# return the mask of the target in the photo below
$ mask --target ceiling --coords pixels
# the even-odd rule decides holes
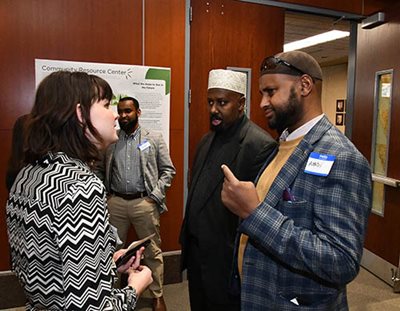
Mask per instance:
[[[349,21],[341,20],[335,17],[328,17],[309,14],[290,12],[287,11],[285,15],[285,37],[284,42],[287,43],[291,42],[332,30],[338,30],[349,31],[350,27]],[[348,55],[349,37],[340,39],[302,49],[302,51],[309,53],[319,62],[321,66],[326,66],[347,63]]]

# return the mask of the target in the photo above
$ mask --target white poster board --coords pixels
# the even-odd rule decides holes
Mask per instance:
[[[84,62],[78,62],[54,60],[35,59],[35,74],[36,88],[45,77],[53,72],[61,70],[83,72],[96,75],[106,80],[110,85],[113,91],[113,98],[111,102],[111,106],[114,111],[117,111],[116,107],[118,102],[121,97],[130,96],[136,98],[139,102],[141,113],[139,120],[140,125],[147,129],[161,133],[168,147],[169,145],[170,96],[170,84],[171,72],[170,68],[115,64]]]

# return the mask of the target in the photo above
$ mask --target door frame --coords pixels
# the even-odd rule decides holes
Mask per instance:
[[[350,21],[350,27],[349,50],[347,80],[348,78],[347,91],[346,124],[345,134],[350,140],[352,137],[353,117],[355,90],[355,77],[357,46],[357,36],[358,24],[365,16],[356,14],[306,6],[297,4],[283,3],[279,1],[263,0],[238,0],[238,1],[261,4],[283,8],[301,13],[305,13],[329,16],[346,19]],[[183,195],[183,202],[186,202],[188,191],[189,153],[189,108],[191,99],[190,88],[190,27],[192,13],[191,8],[191,0],[186,0],[185,7],[185,71],[184,92],[186,95],[184,99],[184,153],[183,157],[184,163],[183,186],[184,184]],[[361,265],[375,275],[380,278],[391,286],[393,286],[393,276],[389,271],[396,271],[400,273],[400,259],[398,268],[365,248],[364,249]],[[185,207],[183,210],[183,218],[185,211]]]
[[[365,16],[357,14],[320,8],[306,6],[297,4],[285,3],[279,1],[265,0],[237,0],[243,2],[254,3],[283,8],[289,10],[296,11],[300,13],[307,13],[319,15],[330,16],[354,21],[351,26],[350,37],[348,72],[348,105],[346,108],[346,135],[351,139],[351,134],[353,111],[353,105],[355,86],[355,64],[356,52],[357,30],[357,21],[361,21]],[[188,190],[189,158],[189,109],[191,97],[190,90],[190,24],[192,16],[191,5],[192,0],[185,0],[185,7],[186,14],[185,25],[185,70],[184,92],[186,95],[184,99],[184,153],[183,157],[184,163],[183,186],[184,184],[183,195],[184,202],[186,202]],[[183,209],[183,214],[185,213],[185,209]]]

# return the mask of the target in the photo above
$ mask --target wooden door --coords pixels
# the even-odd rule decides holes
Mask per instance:
[[[0,71],[0,85],[3,99],[0,104],[0,139],[2,151],[0,155],[0,204],[1,208],[0,219],[0,247],[2,254],[0,258],[0,271],[10,270],[8,242],[6,228],[5,206],[8,195],[4,181],[8,160],[10,156],[12,129],[14,123],[18,116],[28,113],[32,109],[35,93],[35,58],[61,60],[132,64],[140,64],[142,57],[141,40],[142,4],[140,0],[101,1],[93,0],[81,1],[59,0],[45,0],[41,1],[0,1],[0,56],[2,67]]]
[[[387,23],[373,29],[363,30],[359,27],[357,47],[356,84],[355,94],[353,132],[353,141],[366,157],[370,159],[371,165],[379,175],[387,175],[374,182],[375,192],[375,209],[370,216],[364,250],[363,265],[388,283],[394,285],[392,278],[392,269],[397,272],[398,279],[400,277],[398,269],[400,256],[400,189],[396,184],[396,180],[400,180],[400,65],[398,54],[398,39],[400,35],[400,29],[398,25],[400,21],[400,5],[396,8],[387,13]],[[381,77],[387,73],[392,75],[391,80],[391,88],[388,81],[382,81],[381,88],[376,87]],[[377,121],[381,122],[381,130],[385,131],[384,135],[377,133],[375,125]],[[377,103],[383,99],[388,106],[377,109]],[[375,151],[374,137],[377,137],[380,150]],[[384,163],[380,169],[386,171],[382,174],[376,164],[380,161]]]
[[[250,68],[252,77],[251,86],[251,119],[262,127],[266,129],[266,122],[259,106],[260,99],[258,88],[258,77],[259,65],[265,56],[277,53],[283,49],[284,35],[284,10],[280,8],[274,8],[263,5],[232,0],[192,0],[191,4],[192,8],[192,19],[190,33],[190,78],[191,100],[189,112],[189,165],[192,165],[195,149],[200,139],[209,129],[209,116],[207,108],[207,94],[208,72],[212,69],[231,67]]]

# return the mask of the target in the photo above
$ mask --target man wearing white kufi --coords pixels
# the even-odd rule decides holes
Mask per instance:
[[[227,164],[241,180],[253,181],[261,167],[276,145],[271,136],[248,119],[244,112],[247,81],[246,74],[229,70],[216,69],[209,72],[207,100],[210,117],[210,123],[211,131],[204,136],[198,145],[192,171],[185,216],[182,226],[180,241],[182,245],[182,270],[187,269],[191,310],[224,311],[231,311],[240,310],[240,296],[238,290],[230,287],[230,278],[234,260],[233,254],[236,231],[239,219],[223,206],[220,195],[223,181],[222,164]]]

